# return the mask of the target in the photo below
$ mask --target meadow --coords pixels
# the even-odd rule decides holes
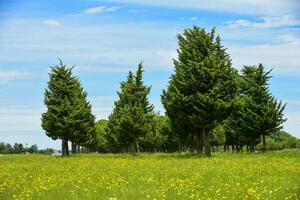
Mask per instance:
[[[108,199],[113,200],[126,199],[130,200],[139,199],[228,199],[300,199],[300,150],[286,150],[277,152],[257,153],[214,153],[211,158],[185,154],[141,154],[137,156],[133,156],[122,154],[87,154],[73,155],[69,157],[60,157],[49,155],[0,155],[0,199],[36,199],[40,200],[49,199]]]

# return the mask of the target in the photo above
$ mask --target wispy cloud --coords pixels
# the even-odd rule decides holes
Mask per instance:
[[[292,34],[282,34],[284,35],[280,35],[276,38],[280,41],[278,42],[286,43],[292,45],[299,45],[300,43],[300,38]]]
[[[61,25],[61,22],[57,20],[54,19],[51,19],[43,21],[44,23],[45,24],[52,27],[57,27]]]
[[[215,1],[207,0],[184,0],[186,1],[178,0],[166,0],[162,1],[144,0],[110,0],[114,2],[126,3],[130,3],[146,5],[155,6],[160,6],[182,8],[187,8],[205,10],[209,10],[227,12],[237,13],[241,14],[260,15],[265,15],[292,14],[299,13],[300,8],[298,0],[245,0],[241,1],[233,0],[213,0]]]
[[[91,104],[93,105],[92,110],[93,108],[93,114],[95,114],[97,118],[98,119],[102,119],[107,118],[112,111],[113,110],[114,102],[119,98],[116,96],[95,96],[90,99]]]
[[[37,131],[41,129],[40,122],[41,113],[45,110],[41,107],[30,106],[26,105],[14,105],[4,106],[0,105],[0,132],[11,131]]]
[[[29,72],[25,72],[16,70],[4,70],[0,69],[0,84],[6,82],[15,80],[20,79],[28,78],[31,74]]]
[[[295,26],[300,24],[300,20],[292,16],[286,15],[278,17],[262,17],[260,18],[260,22],[255,22],[243,19],[232,21],[227,22],[228,26],[231,28],[244,28],[259,29],[274,28],[284,26]]]
[[[239,68],[245,65],[257,65],[258,63],[262,63],[268,68],[274,68],[273,73],[278,74],[300,74],[300,53],[299,51],[300,47],[300,43],[292,43],[288,42],[286,43],[272,44],[258,45],[254,45],[242,46],[234,45],[228,46],[228,50],[231,55],[234,65]]]
[[[105,6],[96,6],[98,7],[94,7],[86,9],[81,13],[84,14],[90,15],[102,13],[112,12],[116,11],[120,9],[120,7],[112,6],[113,7]]]

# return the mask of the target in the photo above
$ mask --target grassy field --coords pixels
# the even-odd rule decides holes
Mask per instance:
[[[71,156],[68,158],[64,158],[47,155],[0,155],[0,199],[36,199],[40,200],[47,199],[109,199],[113,200],[122,199],[132,200],[137,199],[227,199],[300,199],[300,149],[288,151],[248,154],[215,153],[212,158],[173,154],[169,155],[163,154],[143,154],[136,157],[125,155],[99,155],[95,154]]]

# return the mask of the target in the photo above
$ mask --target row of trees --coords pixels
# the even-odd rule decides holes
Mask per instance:
[[[295,137],[284,131],[280,131],[270,136],[266,136],[266,147],[264,147],[268,150],[278,150],[296,148],[300,148],[300,139],[298,139]],[[261,142],[256,146],[257,150],[263,150],[263,143]]]
[[[77,146],[84,146],[90,150],[117,152],[131,152],[135,154],[141,151],[178,151],[187,150],[200,153],[204,151],[207,156],[211,156],[211,146],[228,145],[241,149],[246,145],[250,151],[254,151],[254,147],[262,140],[262,149],[266,151],[266,137],[276,133],[282,128],[282,123],[286,120],[283,116],[283,112],[286,105],[279,102],[272,96],[268,88],[271,71],[265,71],[263,65],[253,66],[245,66],[239,75],[237,70],[233,68],[230,57],[226,50],[221,44],[220,36],[215,36],[215,30],[208,32],[198,26],[185,30],[183,34],[178,36],[179,45],[178,54],[178,59],[174,60],[175,70],[170,79],[167,89],[163,91],[161,99],[166,111],[165,116],[161,116],[155,113],[153,106],[148,99],[151,87],[145,86],[142,79],[143,72],[142,63],[139,64],[136,73],[130,71],[126,80],[122,82],[118,95],[119,99],[115,102],[114,109],[107,121],[101,120],[95,126],[95,118],[91,112],[91,106],[86,98],[87,94],[80,85],[78,79],[72,75],[72,69],[65,66],[61,61],[59,66],[52,67],[48,88],[45,93],[45,103],[48,109],[42,116],[42,125],[48,136],[54,139],[62,139],[63,155],[68,155],[68,141],[72,142],[72,147],[74,154]]]
[[[31,153],[37,153],[39,152],[38,147],[36,144],[32,145],[29,147],[24,146],[22,143],[15,143],[13,146],[8,143],[1,142],[0,145],[0,154],[11,154],[11,153],[15,154],[26,153],[26,152]]]

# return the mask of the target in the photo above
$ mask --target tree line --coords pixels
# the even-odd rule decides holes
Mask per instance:
[[[46,154],[50,154],[54,153],[54,150],[50,148],[44,149],[38,149],[38,147],[36,144],[32,145],[29,147],[25,146],[21,143],[14,143],[14,145],[12,145],[8,143],[0,142],[0,154],[20,154],[29,153],[34,154],[39,153]]]
[[[222,46],[220,36],[215,34],[215,28],[208,32],[201,28],[195,26],[178,35],[178,59],[174,59],[174,72],[171,76],[167,88],[162,92],[161,101],[166,111],[164,117],[154,112],[154,107],[149,101],[148,96],[151,90],[151,86],[146,86],[143,82],[143,67],[141,62],[138,66],[136,72],[129,71],[127,79],[122,82],[118,93],[118,100],[114,102],[114,108],[107,120],[101,120],[96,123],[91,110],[91,105],[87,100],[87,93],[82,87],[79,80],[72,73],[73,67],[68,67],[60,60],[59,65],[51,67],[50,76],[44,102],[48,110],[42,114],[42,126],[48,136],[55,140],[62,139],[62,155],[69,155],[68,140],[72,145],[72,153],[76,153],[82,148],[88,151],[115,152],[130,152],[135,154],[141,151],[146,152],[161,151],[165,152],[186,151],[204,153],[209,157],[211,153],[211,146],[223,146],[223,150],[234,149],[239,151],[245,148],[250,151],[254,151],[257,145],[262,142],[262,151],[267,150],[266,138],[276,138],[282,128],[282,124],[286,121],[283,114],[286,105],[276,99],[269,91],[269,81],[271,77],[271,70],[266,71],[262,64],[255,66],[244,66],[239,73],[232,65],[230,55],[226,52],[226,48]]]

